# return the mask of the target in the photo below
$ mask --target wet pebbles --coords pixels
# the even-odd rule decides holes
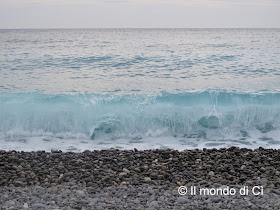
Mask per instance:
[[[133,150],[118,150],[114,149],[93,151],[85,151],[81,153],[54,151],[50,153],[42,151],[32,152],[0,151],[0,206],[4,209],[92,209],[125,209],[144,208],[158,209],[171,208],[178,209],[188,207],[192,209],[203,208],[209,209],[224,208],[241,209],[245,208],[258,209],[280,208],[280,150],[266,149],[261,148],[254,150],[233,147],[226,149],[211,149],[178,151],[174,150],[147,150],[143,151]],[[231,186],[237,189],[243,186],[263,186],[264,195],[260,196],[251,195],[245,196],[238,195],[232,196],[207,196],[193,195],[180,196],[177,191],[180,185],[215,188]]]

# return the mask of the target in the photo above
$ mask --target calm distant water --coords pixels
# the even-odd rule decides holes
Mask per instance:
[[[182,150],[188,148],[240,146],[240,147],[280,147],[280,29],[85,29],[57,30],[0,30],[0,149],[33,150],[43,150],[58,149],[76,151],[87,149],[101,149],[113,147],[122,149],[137,148],[143,149],[158,148],[174,148]]]

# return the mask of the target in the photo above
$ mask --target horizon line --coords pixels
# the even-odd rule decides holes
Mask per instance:
[[[65,27],[43,28],[32,28],[26,27],[28,28],[23,27],[21,28],[0,28],[0,30],[46,30],[65,29],[106,29],[280,29],[280,27],[72,27],[74,28],[69,27]]]

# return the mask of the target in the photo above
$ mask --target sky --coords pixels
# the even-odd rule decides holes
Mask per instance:
[[[0,28],[4,29],[17,28],[280,28],[280,0],[0,0]]]

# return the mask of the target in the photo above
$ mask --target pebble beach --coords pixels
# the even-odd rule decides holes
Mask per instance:
[[[81,5],[76,1],[36,1],[36,6],[25,1],[12,1],[3,4],[5,20],[0,28],[0,209],[49,210],[54,209],[58,210],[135,209],[139,210],[166,209],[280,209],[280,38],[280,29],[271,27],[276,16],[276,1],[214,1],[215,6],[205,1],[138,1],[103,1],[82,1]],[[87,22],[93,25],[96,20],[99,26],[87,26]],[[250,18],[246,18],[254,9],[258,8]],[[153,21],[146,15],[152,11]],[[77,17],[79,11],[83,13],[76,20],[69,20]],[[166,15],[172,11],[177,11],[175,15]],[[207,26],[208,16],[213,18]],[[25,16],[30,18],[24,21],[20,18]],[[134,21],[132,15],[140,15]],[[40,21],[40,17],[45,14],[46,18]],[[122,17],[117,24],[118,14]],[[48,22],[49,17],[55,24]],[[108,14],[113,14],[113,18],[109,18]],[[230,14],[234,16],[226,21]],[[263,18],[272,18],[265,22]],[[131,25],[125,23],[131,19]],[[165,18],[158,18],[161,13]],[[218,23],[221,19],[225,24]]]
[[[259,148],[254,150],[235,147],[224,149],[200,149],[179,151],[170,149],[164,150],[120,150],[116,149],[91,151],[87,150],[81,153],[54,151],[50,152],[40,151],[34,152],[0,151],[0,203],[1,209],[187,209],[280,209],[280,150]],[[248,196],[237,193],[233,195],[204,195],[200,194],[192,195],[188,193],[181,195],[177,192],[180,186],[184,186],[189,189],[192,185],[198,188],[219,189],[232,188],[237,191],[247,185],[249,190]],[[252,193],[252,186],[262,187],[264,193],[256,195]]]

